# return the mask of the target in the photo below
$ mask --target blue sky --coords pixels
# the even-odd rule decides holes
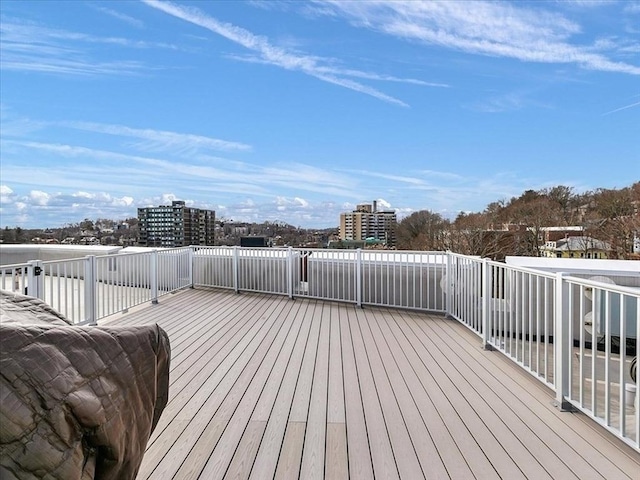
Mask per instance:
[[[490,202],[519,195],[525,190],[568,184],[578,192],[599,188],[622,188],[640,179],[640,1],[469,2],[221,1],[1,1],[0,104],[1,226],[53,227],[86,219],[136,217],[137,207],[165,204],[177,198],[197,207],[215,209],[218,217],[240,221],[283,221],[301,227],[337,226],[339,213],[375,199],[401,216],[426,208],[452,218],[460,211],[481,211]]]

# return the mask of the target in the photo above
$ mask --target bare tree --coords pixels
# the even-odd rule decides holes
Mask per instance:
[[[422,210],[412,214],[400,221],[397,228],[397,244],[399,249],[410,250],[445,250],[448,248],[447,241],[450,222],[437,213],[432,212],[428,210]]]
[[[610,243],[612,248],[612,255],[616,258],[629,258],[632,252],[634,235],[640,232],[640,216],[638,210],[640,203],[640,187],[637,182],[631,187],[618,190],[600,189],[596,191],[595,200],[595,207],[593,213],[597,217],[598,223],[594,222],[592,229],[594,236]]]

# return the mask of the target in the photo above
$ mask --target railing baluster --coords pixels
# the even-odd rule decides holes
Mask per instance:
[[[356,303],[357,307],[362,308],[362,253],[361,249],[356,249],[356,270],[355,274],[356,278],[355,277],[356,293]]]
[[[604,364],[605,372],[605,423],[610,426],[611,422],[611,405],[610,398],[611,394],[610,375],[611,351],[611,344],[612,340],[611,329],[611,292],[607,291],[605,294],[605,337],[605,366]],[[625,408],[622,404],[620,408]]]
[[[627,326],[625,321],[626,307],[626,303],[623,295],[620,295],[620,310],[618,318],[619,322],[620,333],[619,362],[619,401],[620,406],[619,411],[619,423],[620,433],[622,437],[626,437],[626,386],[625,375],[624,375],[626,367],[626,328]],[[636,349],[637,347],[637,335],[636,336]],[[636,416],[640,413],[640,412],[636,412]]]
[[[568,310],[569,297],[568,292],[568,284],[564,281],[562,272],[556,273],[555,300],[555,323],[554,328],[555,356],[556,370],[554,379],[555,383],[557,407],[563,410],[570,410],[567,400],[569,393],[569,364],[570,350],[568,346],[569,323]]]
[[[151,298],[151,302],[155,304],[158,303],[158,281],[159,277],[158,275],[160,270],[162,270],[158,268],[158,251],[154,249],[151,253],[149,260],[150,264],[149,272],[150,292]]]

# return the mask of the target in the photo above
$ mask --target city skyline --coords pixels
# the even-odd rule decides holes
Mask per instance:
[[[623,188],[640,179],[640,92],[637,85],[640,72],[640,2],[604,1],[534,2],[278,2],[170,2],[146,0],[138,2],[3,2],[1,31],[0,194],[2,227],[53,227],[85,219],[136,217],[138,208],[184,200],[187,206],[215,210],[218,218],[249,222],[278,221],[308,228],[335,227],[341,214],[373,200],[402,217],[425,208],[452,219],[459,211],[481,211],[488,203],[520,195],[525,190],[567,185],[579,192],[601,188]]]

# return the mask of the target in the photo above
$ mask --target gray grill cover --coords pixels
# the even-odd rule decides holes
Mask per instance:
[[[168,400],[170,348],[167,334],[157,325],[134,327],[80,327],[68,325],[62,317],[37,299],[3,292],[0,301],[0,479],[133,479],[138,471],[148,440]]]

